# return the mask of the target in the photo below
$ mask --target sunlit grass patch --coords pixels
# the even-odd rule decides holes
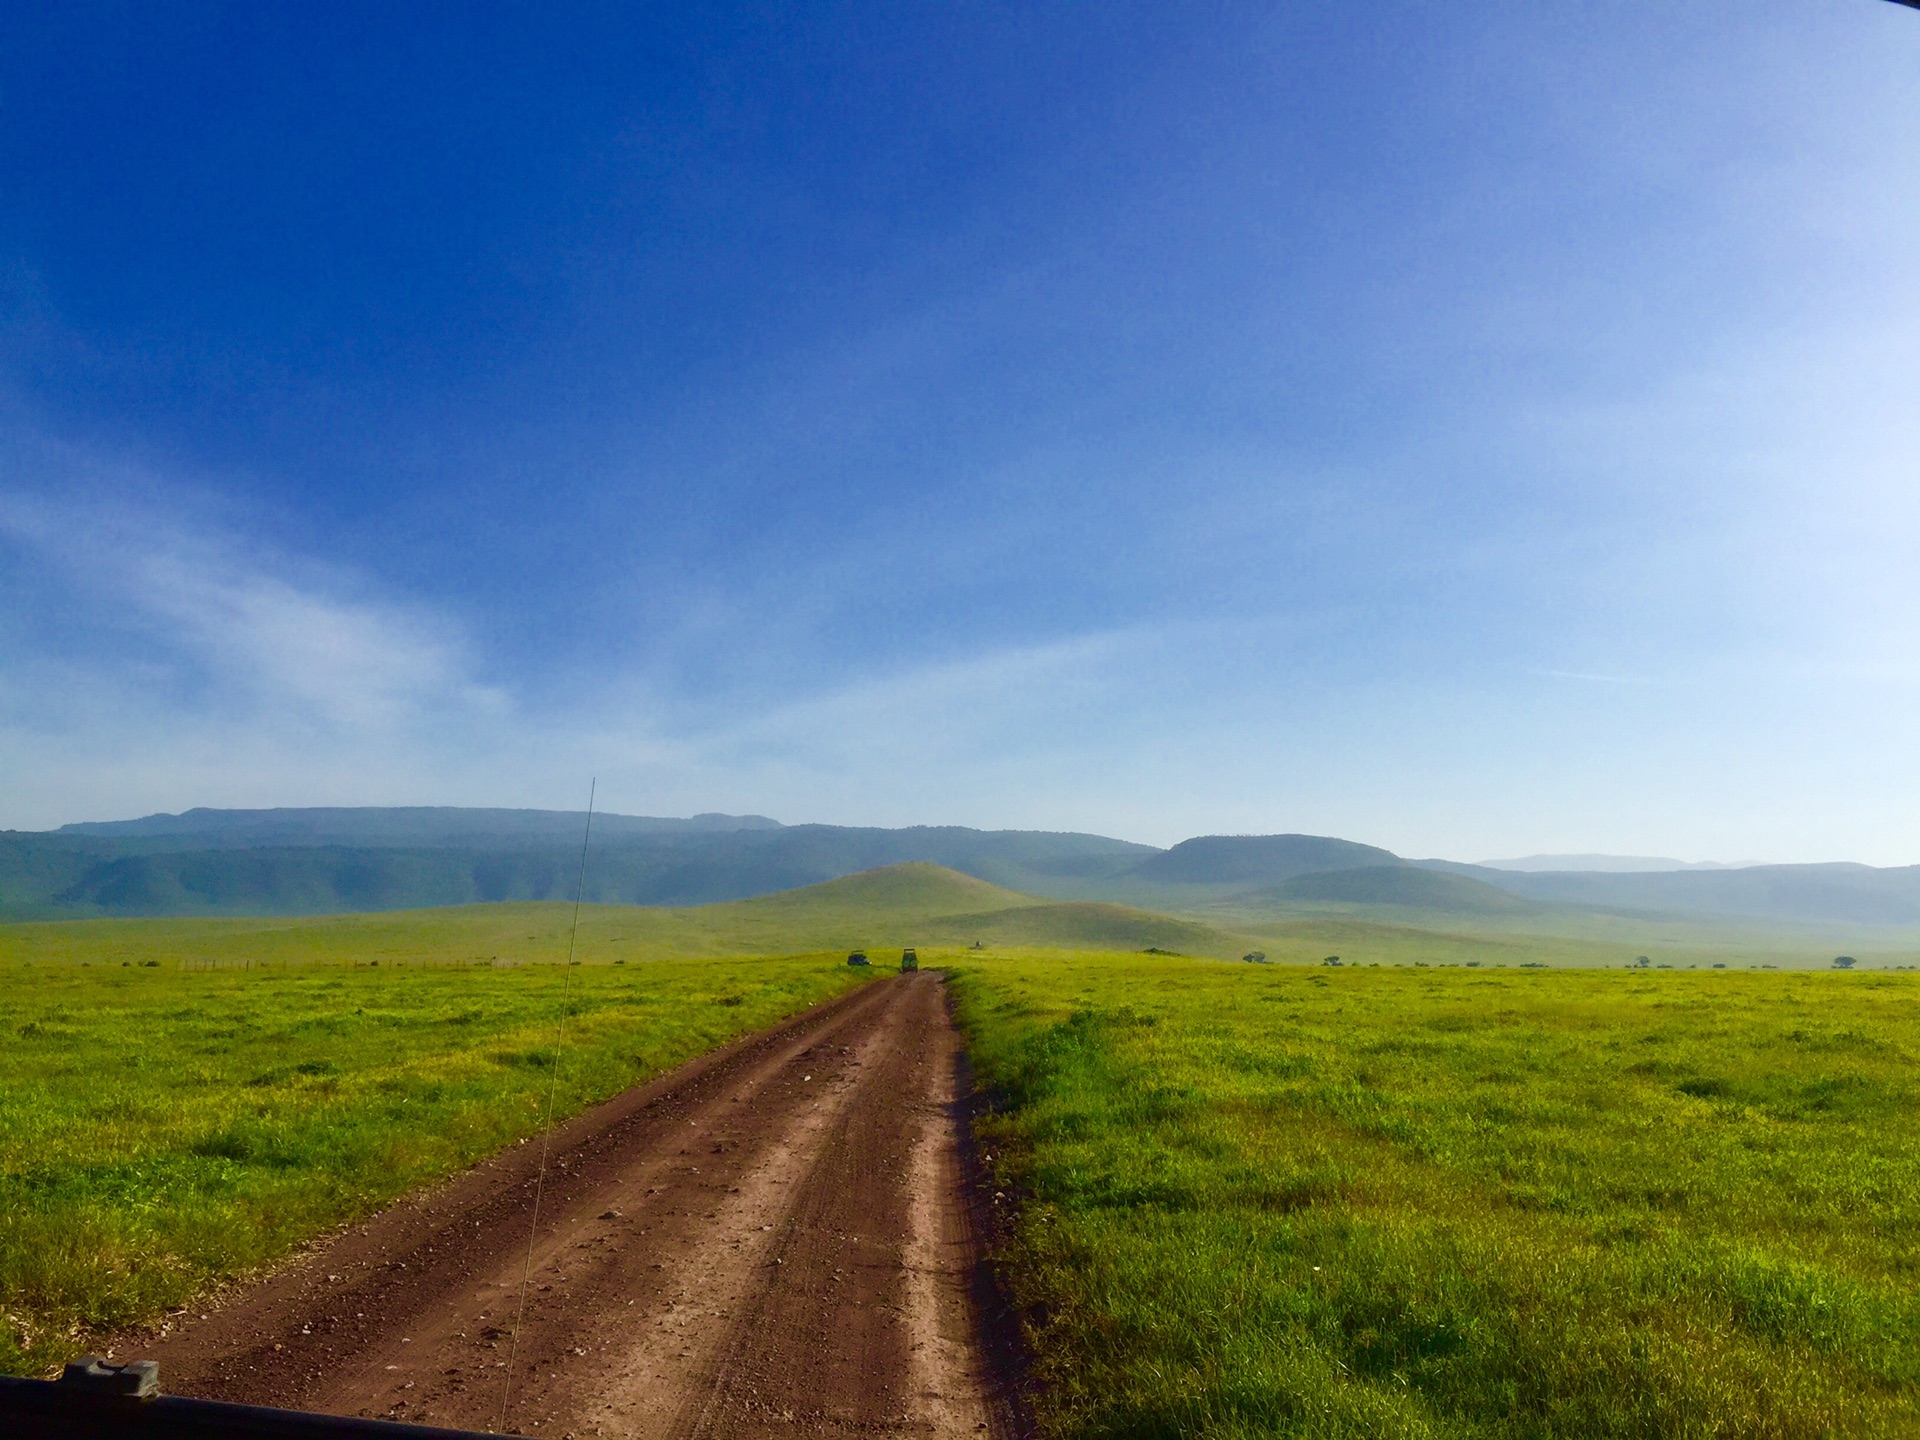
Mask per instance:
[[[16,960],[0,968],[0,1371],[35,1372],[57,1363],[100,1334],[156,1317],[215,1283],[269,1265],[302,1241],[536,1130],[554,1082],[561,1116],[859,982],[837,955],[782,959],[662,961],[630,966],[354,966],[350,949],[311,956],[336,963],[198,968]],[[556,1069],[555,1036],[565,990],[566,1038]]]
[[[1020,1222],[1002,1262],[1030,1319],[1046,1430],[1054,1435],[1769,1436],[1920,1433],[1920,1076],[1920,984],[1895,976],[1277,969],[1135,956],[1033,956],[954,967],[977,1069],[1004,1106],[983,1132],[1002,1187],[1020,1198]]]

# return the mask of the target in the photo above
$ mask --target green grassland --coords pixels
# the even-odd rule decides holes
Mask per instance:
[[[561,1115],[859,981],[843,952],[911,946],[952,973],[978,1071],[1004,1103],[984,1132],[1020,1219],[1002,1260],[1032,1322],[1045,1426],[1052,1435],[1771,1436],[1920,1434],[1920,1094],[1920,976],[1746,969],[1816,962],[1831,947],[1704,928],[1589,930],[1530,934],[1512,917],[1289,897],[1170,916],[1110,903],[1045,901],[918,863],[740,902],[681,909],[587,906],[574,969],[564,967],[570,906],[517,903],[301,919],[104,920],[0,926],[0,1370],[41,1371],[98,1337],[273,1263],[311,1236],[530,1133],[542,1117],[564,987],[572,1016],[558,1093]],[[1623,971],[1637,947],[1673,970]],[[1236,963],[1251,948],[1302,966]]]
[[[1004,1106],[982,1130],[999,1186],[1018,1203],[1019,1222],[1000,1259],[1031,1324],[1044,1432],[1056,1436],[1810,1437],[1920,1434],[1920,977],[1883,974],[1256,967],[1151,956],[958,957],[952,969],[976,1069]]]
[[[906,865],[747,901],[677,910],[597,905],[582,911],[576,967],[565,967],[571,906],[513,903],[354,916],[67,921],[0,926],[0,1371],[34,1371],[57,1363],[103,1333],[152,1318],[209,1286],[268,1266],[306,1239],[531,1133],[543,1115],[563,986],[571,1016],[556,1106],[563,1115],[860,980],[843,961],[848,948],[1001,942],[1233,950],[1239,939],[1199,924],[1110,905],[1044,903],[935,866]]]

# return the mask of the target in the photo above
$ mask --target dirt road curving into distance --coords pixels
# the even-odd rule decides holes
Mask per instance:
[[[116,1353],[157,1358],[168,1393],[554,1437],[913,1436],[1009,1436],[1018,1428],[1009,1386],[989,1371],[971,1298],[976,1259],[961,1195],[955,1085],[958,1044],[935,973],[879,980],[619,1097],[556,1130],[549,1159],[524,1313],[516,1326],[540,1148],[530,1141],[328,1242],[285,1273]]]

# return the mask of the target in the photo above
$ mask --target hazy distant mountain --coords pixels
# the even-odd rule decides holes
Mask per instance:
[[[1090,834],[937,827],[880,828],[782,824],[760,816],[702,815],[683,819],[596,815],[584,890],[590,902],[685,905],[766,895],[902,862],[929,862],[1030,895],[1071,902],[1113,902],[1187,911],[1247,899],[1266,907],[1377,906],[1488,916],[1522,914],[1534,903],[1654,916],[1838,925],[1920,925],[1920,867],[1887,870],[1848,864],[1662,869],[1682,862],[1600,856],[1550,856],[1483,866],[1436,860],[1409,861],[1380,848],[1329,836],[1198,836],[1166,850]],[[64,827],[53,833],[0,832],[0,919],[103,915],[302,914],[573,897],[584,815],[576,812],[409,807],[239,811],[211,810]]]
[[[1532,874],[1475,867],[1444,867],[1537,901],[1652,914],[1813,924],[1920,925],[1920,867],[1881,868],[1845,863],[1797,865],[1764,865],[1730,869],[1632,873],[1554,872]]]
[[[584,815],[558,811],[371,810],[203,812],[37,834],[0,832],[0,912],[15,919],[66,915],[296,914],[403,908],[489,901],[572,898]],[[747,898],[905,861],[934,862],[1026,893],[1046,893],[1062,879],[1120,873],[1156,849],[1100,836],[942,827],[868,828],[781,824],[758,817],[697,817],[691,821],[596,815],[584,884],[589,902],[684,905]]]
[[[378,846],[491,846],[579,840],[586,820],[585,812],[447,807],[320,807],[247,810],[196,808],[180,814],[158,814],[132,820],[68,824],[53,833],[127,839],[197,840],[207,848],[325,845]],[[608,839],[636,836],[707,834],[782,828],[780,822],[763,816],[708,813],[684,819],[598,813],[592,818],[595,835]]]
[[[1623,856],[1603,854],[1541,854],[1524,857],[1476,862],[1480,867],[1526,873],[1555,872],[1636,873],[1734,869],[1747,867],[1761,862],[1688,862],[1662,857]]]
[[[1885,869],[1849,864],[1681,868],[1672,870],[1526,871],[1441,861],[1408,861],[1379,848],[1326,837],[1285,835],[1257,837],[1200,837],[1139,862],[1106,886],[1107,894],[1124,899],[1126,884],[1141,884],[1140,903],[1179,906],[1176,886],[1213,887],[1211,898],[1224,898],[1218,886],[1235,885],[1249,899],[1414,907],[1468,913],[1515,913],[1487,893],[1494,890],[1527,902],[1657,916],[1820,925],[1920,925],[1920,867]],[[1427,886],[1408,871],[1453,875],[1474,883],[1473,888]],[[1565,861],[1620,857],[1554,857]]]

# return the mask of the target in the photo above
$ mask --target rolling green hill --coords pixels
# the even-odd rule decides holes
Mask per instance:
[[[1462,876],[1401,865],[1322,871],[1303,874],[1238,898],[1244,903],[1322,903],[1349,906],[1389,906],[1464,915],[1513,915],[1530,913],[1541,908],[1500,888]]]

